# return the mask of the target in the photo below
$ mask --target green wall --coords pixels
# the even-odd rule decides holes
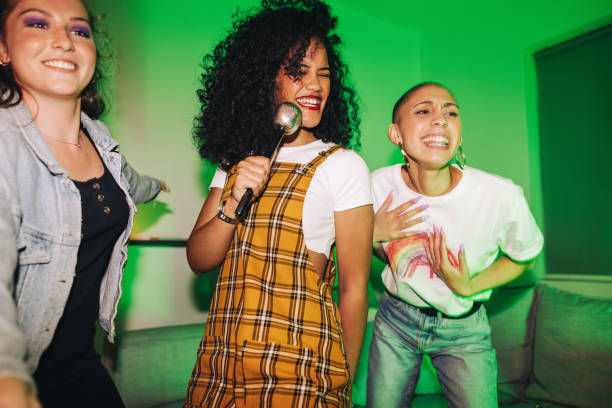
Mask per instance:
[[[345,43],[344,53],[362,102],[363,134],[362,154],[372,169],[397,161],[399,157],[386,139],[389,111],[399,95],[412,84],[425,80],[444,82],[454,91],[462,107],[465,146],[470,164],[511,178],[524,187],[529,198],[538,201],[531,187],[534,178],[530,173],[530,135],[537,138],[537,128],[532,133],[528,121],[529,97],[534,75],[530,56],[533,51],[593,27],[612,13],[612,3],[606,0],[572,1],[531,1],[497,2],[471,1],[426,4],[421,2],[391,1],[378,2],[338,0],[330,2],[340,18],[340,30]],[[211,173],[200,165],[190,141],[190,128],[197,105],[195,96],[201,59],[223,35],[237,6],[244,8],[256,3],[252,1],[216,2],[193,0],[170,3],[159,0],[106,0],[104,6],[118,58],[118,74],[114,83],[115,93],[114,110],[109,118],[114,135],[121,143],[123,150],[138,169],[165,178],[174,188],[174,192],[164,200],[173,213],[154,222],[140,219],[137,232],[158,235],[184,236],[189,232],[206,191],[206,179]]]
[[[612,20],[612,4],[609,0],[505,1],[416,2],[399,1],[332,0],[330,4],[339,17],[345,57],[361,100],[362,122],[362,155],[372,170],[402,160],[396,149],[386,138],[390,112],[395,101],[410,85],[427,80],[442,82],[454,91],[462,110],[464,145],[469,165],[510,178],[523,187],[538,222],[542,222],[536,87],[533,52],[589,30]],[[236,7],[248,7],[256,2],[247,0],[218,2],[195,0],[168,1],[156,0],[103,0],[93,6],[106,13],[106,22],[118,63],[110,86],[114,91],[112,111],[106,119],[132,165],[141,172],[165,179],[174,191],[154,203],[140,206],[134,233],[144,236],[185,237],[189,234],[206,194],[213,167],[199,160],[191,141],[190,131],[197,104],[195,91],[198,86],[201,59],[224,36]],[[148,250],[146,263],[175,274],[190,274],[185,265],[184,252],[175,250],[173,255]],[[375,262],[372,285],[379,288],[380,263]],[[147,273],[132,263],[129,273],[142,274]],[[131,276],[132,283],[141,280],[154,287],[154,281]],[[541,256],[535,273],[545,273]]]

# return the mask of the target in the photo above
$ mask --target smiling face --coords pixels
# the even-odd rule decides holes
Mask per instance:
[[[64,98],[78,98],[93,76],[96,60],[96,50],[88,20],[88,14],[80,0],[19,0],[7,18],[2,40],[0,44],[0,58],[4,63],[9,62],[16,81],[21,88],[36,99],[47,97]]]
[[[451,161],[462,141],[461,134],[461,124],[457,103],[453,96],[445,89],[436,85],[426,85],[414,91],[399,109],[396,116],[396,122],[389,127],[389,137],[392,142],[403,147],[411,161],[410,165],[416,164],[428,169],[438,169],[444,167]]]
[[[330,71],[325,47],[319,39],[312,39],[300,64],[302,77],[294,78],[286,74],[284,67],[281,67],[276,79],[275,93],[274,97],[276,105],[282,102],[292,102],[298,105],[302,111],[302,130],[312,134],[312,130],[320,123],[330,90]]]

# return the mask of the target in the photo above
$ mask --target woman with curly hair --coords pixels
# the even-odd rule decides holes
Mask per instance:
[[[96,319],[112,341],[123,267],[127,256],[127,242],[132,228],[135,204],[153,199],[164,185],[159,180],[138,175],[126,162],[105,125],[96,119],[103,113],[105,105],[98,91],[100,73],[93,18],[81,0],[0,0],[0,407],[20,408],[40,406],[38,399],[45,408],[82,406],[93,407],[124,407],[121,397],[93,347]]]
[[[188,389],[185,406],[350,406],[350,384],[355,372],[364,334],[367,305],[367,282],[370,268],[373,213],[367,166],[357,154],[344,146],[357,144],[358,113],[353,90],[346,84],[347,70],[338,53],[340,39],[334,32],[337,22],[326,4],[319,1],[263,1],[260,8],[234,22],[232,30],[204,61],[203,87],[198,92],[202,107],[193,133],[202,157],[219,165],[208,195],[186,246],[190,267],[198,274],[221,266],[208,320]],[[299,105],[304,114],[301,126],[294,134],[286,136],[273,162],[262,155],[274,141],[273,116],[276,105],[286,101]],[[238,220],[234,211],[248,187],[256,198],[244,220]],[[330,294],[335,277],[334,242],[339,272],[339,308]]]

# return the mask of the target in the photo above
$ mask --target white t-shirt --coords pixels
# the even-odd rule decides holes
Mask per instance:
[[[349,149],[340,149],[329,156],[316,170],[306,194],[304,201],[302,224],[306,246],[311,251],[322,253],[328,256],[332,245],[335,239],[334,212],[341,211],[372,204],[369,170],[364,160],[356,153]],[[313,160],[319,153],[327,150],[336,144],[326,143],[318,140],[305,145],[290,147],[281,147],[276,158],[277,162],[297,163],[305,164]],[[209,188],[224,188],[227,176],[224,171],[217,169]]]
[[[421,215],[428,215],[429,219],[408,229],[414,231],[433,231],[434,225],[443,228],[446,236],[449,258],[457,260],[460,244],[464,245],[468,268],[472,277],[495,262],[501,251],[514,261],[523,261],[532,259],[542,250],[543,238],[528,207],[521,188],[509,180],[468,166],[462,171],[463,177],[455,188],[442,196],[424,196],[416,205],[430,205]],[[382,277],[385,286],[393,294],[416,307],[433,307],[449,315],[459,315],[469,310],[474,301],[488,300],[491,290],[481,292],[471,297],[462,297],[454,294],[432,271],[422,244],[423,236],[382,243],[390,264],[385,267]],[[382,168],[372,173],[371,178],[375,212],[380,207],[392,190],[394,195],[390,210],[419,195],[406,185],[401,174],[402,164]]]

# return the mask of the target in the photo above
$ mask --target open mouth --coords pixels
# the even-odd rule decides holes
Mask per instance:
[[[300,97],[296,98],[296,101],[299,106],[304,109],[313,110],[320,110],[321,104],[321,98],[317,96],[306,96],[304,97]]]
[[[449,141],[447,137],[440,135],[431,135],[423,138],[421,140],[427,147],[440,149],[440,148],[444,149],[448,149]]]
[[[73,63],[68,61],[62,60],[48,60],[43,62],[43,64],[50,67],[62,69],[72,71],[76,70],[76,65]]]

